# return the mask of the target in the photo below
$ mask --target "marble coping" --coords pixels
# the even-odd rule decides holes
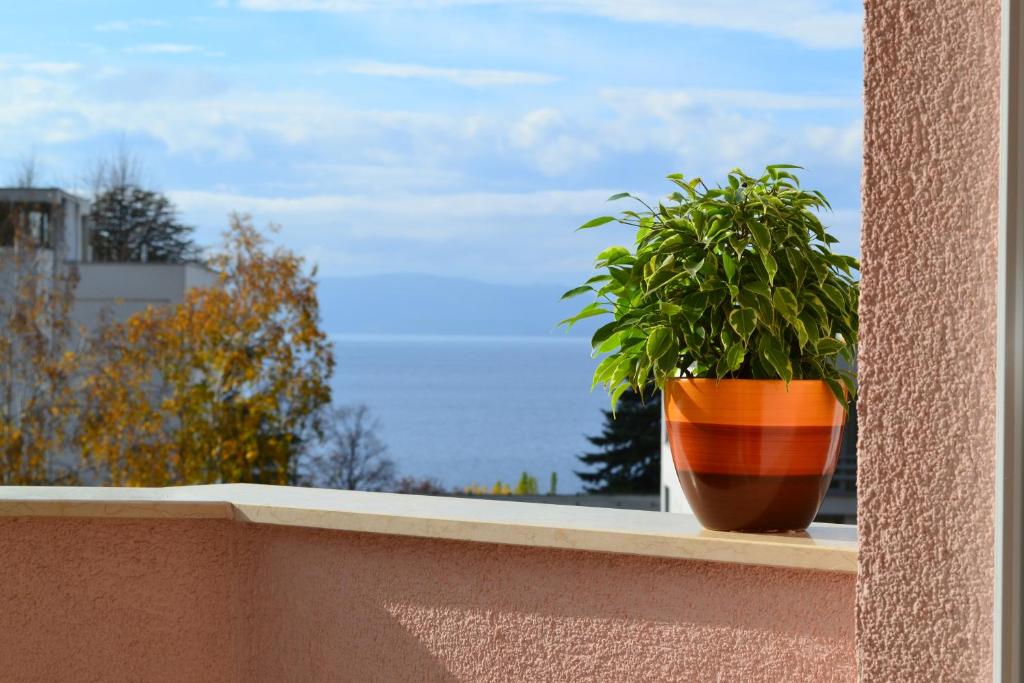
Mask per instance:
[[[657,557],[856,573],[858,545],[855,526],[816,524],[804,533],[758,534],[716,532],[703,529],[694,517],[682,514],[486,500],[242,484],[154,488],[56,487],[0,487],[0,516],[202,519],[228,519],[240,522],[587,551],[619,553]]]

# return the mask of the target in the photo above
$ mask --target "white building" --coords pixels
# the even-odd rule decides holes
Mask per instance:
[[[210,286],[216,283],[216,274],[204,265],[191,263],[132,263],[98,262],[94,260],[90,243],[89,201],[55,188],[44,189],[0,188],[0,249],[15,247],[15,229],[19,224],[27,230],[48,260],[50,268],[76,268],[79,274],[72,315],[75,322],[88,328],[94,328],[105,310],[114,319],[121,320],[151,305],[164,305],[180,302],[188,290],[194,287]]]

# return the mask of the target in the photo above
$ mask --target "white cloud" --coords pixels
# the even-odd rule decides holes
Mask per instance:
[[[598,159],[601,155],[599,143],[591,139],[579,136],[580,128],[576,125],[572,125],[560,111],[552,108],[543,108],[528,113],[512,125],[508,135],[512,147],[529,152],[539,170],[547,176],[556,176],[564,174],[575,167]]]
[[[149,43],[124,48],[125,53],[152,54],[186,54],[202,52],[204,49],[197,45],[177,43]]]
[[[64,76],[75,72],[81,69],[83,65],[72,62],[28,62],[20,65],[20,68],[27,73],[49,76]]]
[[[298,177],[276,181],[273,186],[284,191],[316,192],[326,188],[333,192],[344,191],[358,193],[374,192],[383,186],[413,192],[448,190],[465,184],[468,176],[458,169],[427,165],[414,159],[400,159],[388,163],[300,162],[295,165]]]
[[[314,91],[240,89],[170,78],[151,88],[153,72],[141,84],[126,78],[124,70],[68,76],[65,68],[28,74],[14,62],[15,69],[0,73],[0,88],[11,95],[0,110],[0,131],[18,131],[17,141],[8,136],[7,148],[27,138],[55,141],[85,140],[113,133],[147,136],[175,155],[212,155],[223,160],[251,159],[266,145],[282,145],[293,152],[279,152],[297,165],[328,161],[349,167],[418,168],[426,175],[436,171],[463,183],[476,174],[475,167],[526,163],[547,177],[565,177],[625,155],[654,155],[664,166],[692,168],[695,161],[712,174],[738,165],[797,160],[809,165],[857,165],[860,158],[860,110],[853,98],[737,90],[606,90],[570,109],[544,107],[532,110],[491,111],[483,114],[439,113],[354,108],[343,99]],[[329,179],[308,171],[292,190],[330,189]],[[356,172],[337,173],[338,187],[356,188]],[[799,118],[773,116],[776,110],[801,111]],[[375,176],[387,183],[387,170]]]
[[[203,244],[214,244],[231,211],[251,213],[257,226],[275,223],[283,227],[274,239],[318,264],[323,275],[364,274],[401,271],[463,276],[502,281],[560,281],[569,273],[584,274],[590,269],[593,256],[610,242],[628,242],[631,230],[613,225],[601,230],[576,233],[574,228],[588,218],[608,210],[606,198],[621,187],[569,191],[417,193],[397,194],[384,190],[354,194],[326,194],[292,197],[266,197],[242,193],[181,190],[168,193],[188,221],[201,227],[197,235]],[[857,253],[855,238],[859,216],[856,209],[843,209],[822,218],[843,241],[845,251]]]
[[[764,163],[795,161],[814,171],[837,174],[846,181],[832,186],[846,203],[854,200],[860,153],[860,112],[828,97],[737,91],[702,91],[679,97],[656,91],[619,97],[612,90],[572,104],[579,110],[547,106],[525,111],[499,110],[482,115],[363,109],[321,92],[190,86],[172,79],[135,91],[117,70],[106,76],[28,74],[15,63],[0,75],[0,89],[10,95],[0,113],[0,158],[24,154],[24,145],[93,141],[118,133],[162,144],[169,157],[192,157],[215,172],[220,162],[231,185],[212,190],[208,180],[172,193],[188,220],[202,227],[201,241],[213,242],[231,210],[252,212],[259,221],[284,224],[290,247],[311,253],[334,272],[387,270],[389,252],[402,261],[392,268],[427,272],[458,268],[461,275],[514,280],[522,273],[554,279],[576,267],[581,274],[601,241],[629,239],[625,236],[572,237],[572,228],[605,210],[604,198],[619,190],[662,193],[661,175],[676,170],[715,177],[737,164],[750,170]],[[848,210],[833,217],[844,244],[856,239],[856,212]],[[799,105],[810,109],[775,119],[777,110],[746,105],[765,101],[787,111]],[[624,163],[631,169],[626,176],[647,187],[621,187],[614,179]],[[540,187],[565,186],[603,189],[528,191]],[[516,245],[530,247],[510,257]],[[502,190],[473,192],[474,187]]]
[[[635,106],[639,105],[654,111],[663,112],[701,106],[724,108],[766,110],[817,110],[838,109],[859,110],[861,106],[860,96],[830,96],[811,94],[796,94],[744,89],[676,89],[606,88],[600,95],[609,102]]]
[[[373,61],[354,64],[346,68],[347,73],[386,77],[431,79],[448,81],[462,85],[472,86],[546,85],[561,80],[556,76],[540,73],[504,70],[449,68],[435,67],[417,64],[386,63]]]
[[[278,11],[362,12],[388,10],[427,10],[466,6],[501,5],[543,12],[557,12],[596,15],[627,22],[651,22],[745,31],[791,40],[808,47],[830,49],[859,47],[861,43],[861,13],[859,5],[844,2],[846,9],[837,8],[834,0],[789,0],[783,3],[766,0],[636,0],[625,1],[621,0],[238,0],[238,6],[251,10]]]
[[[612,189],[507,193],[494,192],[396,193],[379,188],[375,191],[348,195],[318,195],[295,197],[265,197],[226,192],[174,191],[168,193],[186,220],[200,227],[197,235],[201,243],[214,244],[231,211],[251,213],[257,226],[275,222],[283,227],[273,239],[308,257],[326,275],[357,274],[407,271],[513,281],[564,281],[567,272],[587,273],[601,242],[617,238],[614,227],[599,234],[575,233],[575,227],[602,210]]]
[[[431,242],[487,230],[479,221],[504,217],[518,220],[587,213],[601,207],[612,191],[605,188],[571,191],[556,190],[513,193],[482,192],[405,194],[399,198],[389,193],[364,193],[345,195],[319,195],[295,197],[266,197],[227,192],[180,190],[168,192],[169,196],[184,210],[200,216],[224,217],[233,211],[249,212],[266,221],[289,225],[308,223],[311,218],[320,223],[343,225],[351,222],[348,234],[366,237],[402,237]]]
[[[844,126],[809,126],[805,130],[809,144],[813,149],[823,152],[829,152],[842,161],[860,161],[862,153],[863,125],[863,119],[859,118]]]
[[[222,88],[193,95],[174,89],[150,91],[139,97],[123,89],[123,82],[115,82],[116,94],[112,97],[110,87],[71,78],[0,77],[0,89],[11,94],[0,111],[0,132],[19,130],[19,140],[51,137],[60,131],[61,139],[83,140],[114,132],[148,136],[164,144],[171,154],[213,154],[223,159],[251,158],[254,145],[267,142],[291,146],[312,145],[325,150],[338,150],[351,163],[398,163],[414,158],[423,163],[457,153],[481,135],[486,123],[478,117],[398,111],[353,109],[339,100],[318,93],[279,90],[271,92]]]
[[[93,27],[95,31],[102,32],[128,32],[142,29],[164,27],[168,25],[166,21],[151,19],[131,19],[129,20],[119,20],[106,22],[97,24]]]

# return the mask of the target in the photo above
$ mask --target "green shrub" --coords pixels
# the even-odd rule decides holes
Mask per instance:
[[[854,274],[860,269],[856,258],[833,253],[830,246],[838,241],[823,226],[815,210],[831,209],[822,192],[802,190],[798,178],[789,171],[799,166],[769,165],[758,179],[734,168],[723,187],[708,188],[699,177],[687,180],[679,173],[667,177],[679,188],[655,208],[628,193],[613,195],[609,200],[634,199],[640,209],[596,218],[580,227],[581,231],[617,221],[637,229],[633,247],[612,246],[598,254],[595,265],[601,272],[563,295],[563,299],[592,293],[596,299],[562,324],[568,326],[586,318],[611,314],[614,319],[593,333],[594,356],[606,354],[595,370],[594,385],[605,384],[614,402],[630,386],[640,392],[652,382],[660,388],[672,377],[824,380],[843,404],[856,392],[852,373],[840,366],[840,357],[852,368],[857,341],[859,286]]]

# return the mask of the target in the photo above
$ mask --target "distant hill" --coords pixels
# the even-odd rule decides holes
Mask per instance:
[[[560,302],[560,294],[573,285],[497,285],[463,279],[414,274],[396,274],[359,277],[325,277],[320,279],[319,294],[324,329],[331,334],[406,334],[496,336],[549,336],[566,334],[556,323],[571,315],[586,302],[583,298]],[[601,322],[598,318],[583,321],[568,334],[575,336],[588,336]]]

